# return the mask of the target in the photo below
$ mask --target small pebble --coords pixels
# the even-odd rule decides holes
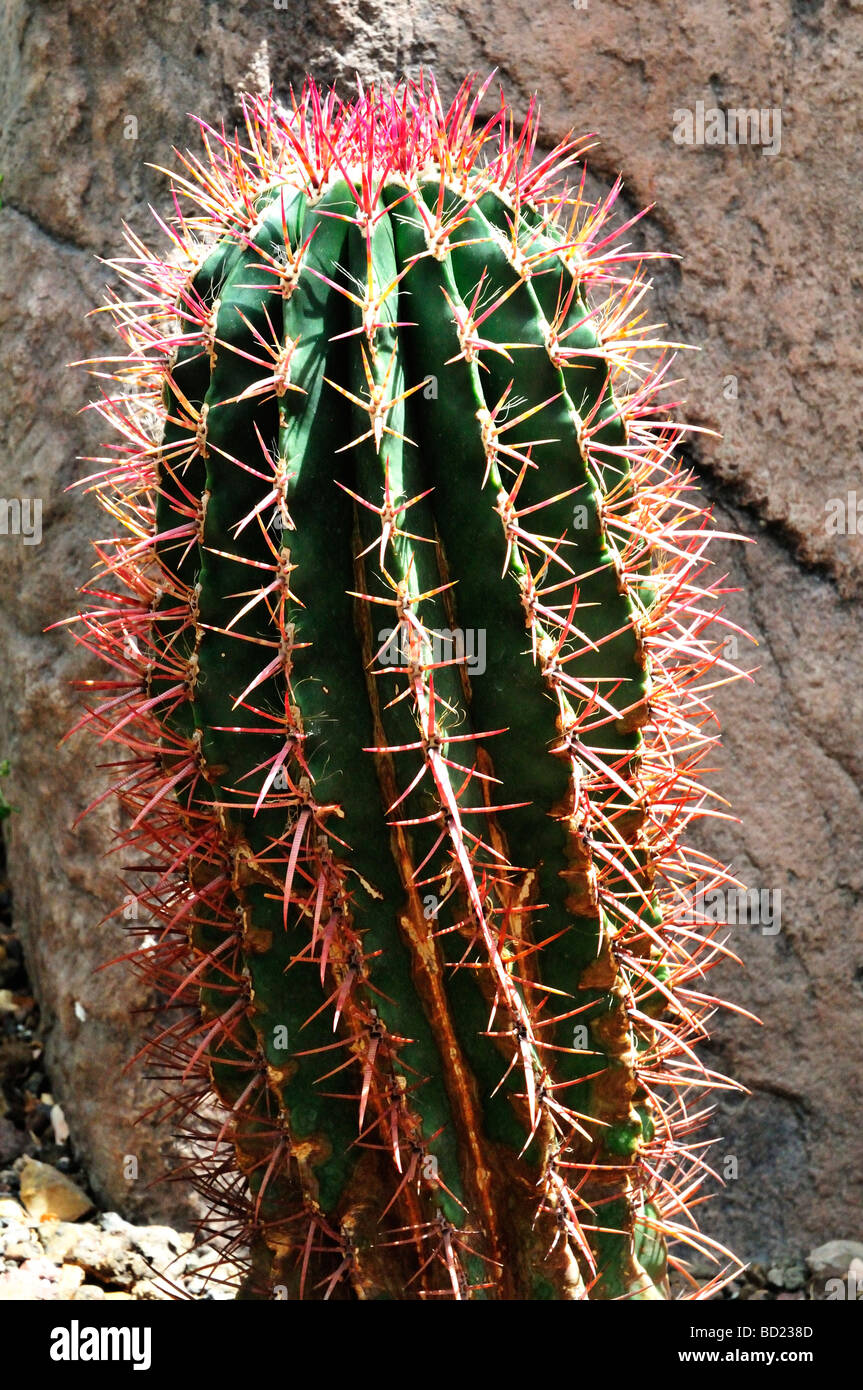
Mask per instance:
[[[75,1221],[93,1209],[93,1203],[80,1188],[66,1176],[50,1165],[26,1157],[20,1173],[21,1202],[29,1212],[40,1219],[55,1218],[62,1220]]]

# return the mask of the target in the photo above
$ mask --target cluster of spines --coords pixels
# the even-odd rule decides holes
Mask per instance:
[[[292,680],[296,639],[287,458],[258,435],[260,463],[224,456],[261,480],[261,497],[233,530],[257,527],[269,552],[261,559],[226,555],[258,570],[239,610],[222,630],[201,622],[192,553],[207,546],[207,491],[199,476],[213,444],[206,412],[183,392],[174,363],[240,349],[218,340],[219,294],[200,295],[201,267],[234,253],[252,252],[268,290],[287,305],[308,266],[309,237],[291,241],[281,197],[284,251],[263,252],[250,235],[265,195],[287,186],[316,207],[336,181],[352,190],[352,242],[365,250],[365,275],[311,272],[348,303],[359,345],[351,387],[329,381],[362,420],[349,446],[382,461],[383,501],[347,488],[359,508],[358,602],[392,609],[406,664],[384,672],[413,711],[416,739],[368,749],[381,762],[419,754],[420,765],[389,805],[391,834],[401,844],[426,821],[436,836],[404,886],[416,899],[423,886],[462,903],[461,916],[429,937],[460,942],[451,964],[473,972],[489,1005],[488,1031],[504,1055],[505,1079],[518,1075],[525,1148],[541,1136],[535,1217],[571,1296],[589,1296],[598,1272],[594,1250],[610,1188],[640,1222],[642,1244],[654,1233],[706,1243],[687,1223],[704,1160],[682,1141],[696,1120],[685,1104],[690,1087],[718,1083],[691,1051],[715,1002],[692,988],[722,949],[693,922],[687,895],[706,867],[679,836],[706,808],[696,769],[715,737],[706,732],[705,674],[727,665],[708,636],[720,587],[704,578],[707,520],[672,452],[682,433],[659,400],[668,362],[647,369],[638,353],[658,346],[635,314],[642,296],[641,263],[608,229],[617,189],[593,208],[561,182],[584,148],[570,141],[534,166],[535,113],[517,133],[504,106],[478,127],[481,97],[466,84],[446,112],[428,80],[342,104],[309,84],[287,114],[267,100],[249,104],[243,145],[204,127],[205,161],[187,159],[175,186],[174,256],[161,261],[130,236],[132,259],[113,263],[135,296],[109,305],[130,351],[114,373],[121,386],[95,405],[125,441],[89,482],[127,534],[96,546],[107,580],[79,638],[116,668],[120,680],[95,683],[110,695],[85,717],[105,741],[120,741],[131,751],[116,790],[131,819],[122,836],[156,880],[138,898],[163,928],[137,959],[176,1009],[198,1003],[154,1036],[151,1058],[180,1072],[190,1092],[171,1103],[200,1143],[205,1094],[213,1085],[226,1112],[208,1155],[197,1159],[201,1182],[243,1239],[286,1251],[284,1283],[303,1294],[313,1264],[327,1295],[388,1289],[369,1231],[330,1222],[317,1204],[281,1101],[280,1080],[260,1043],[246,957],[258,948],[246,887],[252,883],[309,924],[309,940],[294,964],[317,969],[337,1028],[332,1074],[357,1069],[360,1143],[387,1147],[396,1169],[392,1192],[370,1220],[401,1211],[381,1246],[417,1248],[417,1291],[427,1296],[482,1294],[502,1277],[492,1241],[477,1254],[460,1185],[433,1163],[415,1098],[426,1078],[411,1076],[400,1055],[406,1042],[383,1024],[348,882],[350,855],[337,830],[336,807],[318,802],[304,752],[305,734]],[[387,447],[406,444],[403,403],[424,381],[400,391],[393,377],[397,304],[412,259],[381,285],[371,243],[382,217],[419,219],[424,254],[444,266],[488,196],[512,215],[488,240],[517,276],[511,291],[489,296],[482,275],[467,300],[450,277],[444,294],[458,346],[478,400],[477,423],[511,577],[523,610],[527,646],[558,711],[547,744],[570,767],[570,797],[557,813],[572,836],[571,895],[608,925],[595,979],[618,1000],[604,1025],[627,1086],[606,1098],[608,1121],[568,1104],[568,1086],[599,1081],[595,1071],[556,1087],[544,1059],[569,1048],[546,1039],[589,1009],[541,983],[534,968],[543,948],[523,926],[542,904],[518,904],[519,867],[506,848],[506,806],[492,804],[493,766],[478,745],[504,730],[452,734],[452,680],[469,690],[457,661],[433,663],[426,609],[447,609],[448,582],[423,590],[410,543],[434,540],[403,529],[426,495],[392,497]],[[530,293],[549,362],[565,382],[594,353],[610,379],[584,415],[568,400],[590,482],[582,484],[600,524],[645,680],[640,696],[571,674],[620,631],[590,637],[579,620],[579,598],[593,576],[570,563],[565,537],[532,529],[566,493],[521,506],[520,493],[549,440],[519,437],[554,396],[523,411],[510,382],[489,409],[483,393],[484,353],[511,365],[514,353],[541,345],[484,336],[516,287]],[[202,630],[270,647],[235,704],[261,723],[235,729],[280,736],[279,750],[247,773],[261,784],[216,797],[199,730],[182,713],[195,698]],[[281,432],[291,426],[293,338],[277,334],[249,325],[244,356],[258,375],[235,399],[274,402]],[[624,1163],[597,1156],[592,1119],[608,1127],[629,1115],[636,1098],[655,1128]],[[234,825],[236,810],[289,812],[288,829],[254,855]],[[231,631],[259,604],[269,613],[269,640]],[[555,277],[556,303],[542,305],[534,287],[552,261],[571,275]],[[430,789],[436,808],[423,818],[400,813],[420,784]],[[275,679],[282,693],[278,714],[254,703],[256,691]],[[602,309],[585,308],[585,294],[599,287],[608,297]],[[368,593],[369,556],[378,558],[379,593]],[[438,178],[438,199],[424,199],[419,178]],[[601,741],[607,728],[632,735],[629,746]],[[270,535],[270,513],[279,515],[281,542]],[[240,1185],[223,1150],[239,1155]],[[179,198],[191,198],[197,215],[182,213]]]

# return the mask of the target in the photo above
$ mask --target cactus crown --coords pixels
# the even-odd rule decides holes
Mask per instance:
[[[127,233],[131,256],[111,263],[132,292],[107,304],[128,349],[94,407],[121,437],[88,480],[121,532],[95,546],[102,566],[77,636],[115,669],[81,723],[129,750],[117,783],[141,906],[160,929],[141,944],[136,961],[168,1000],[149,1058],[184,1084],[168,1103],[193,1136],[196,1174],[222,1233],[251,1248],[246,1292],[301,1297],[664,1298],[669,1240],[716,1248],[697,1234],[689,1206],[705,1167],[688,1138],[714,1076],[692,1052],[713,1006],[702,977],[721,951],[692,913],[690,893],[724,873],[681,840],[706,807],[698,766],[717,738],[707,690],[735,674],[713,635],[722,581],[710,577],[708,518],[673,450],[684,432],[663,403],[671,355],[643,318],[643,261],[610,228],[619,185],[595,204],[585,196],[584,141],[569,139],[537,161],[535,110],[519,130],[505,104],[479,118],[488,87],[466,82],[447,109],[429,77],[341,101],[308,82],[286,110],[263,97],[245,102],[245,132],[231,139],[201,123],[205,157],[182,159],[164,258]]]

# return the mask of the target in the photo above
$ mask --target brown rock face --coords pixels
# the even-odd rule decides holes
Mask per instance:
[[[3,411],[0,497],[42,500],[40,544],[0,533],[0,756],[12,759],[10,868],[32,973],[42,1002],[53,1083],[99,1195],[128,1214],[177,1215],[182,1202],[176,1186],[146,1187],[164,1169],[168,1130],[132,1118],[156,1097],[157,1085],[122,1069],[139,1045],[147,999],[123,969],[93,972],[125,948],[117,921],[101,921],[119,899],[110,858],[112,820],[104,808],[72,831],[71,822],[105,784],[89,747],[56,744],[74,718],[67,682],[88,668],[64,633],[41,630],[69,613],[90,565],[88,538],[105,532],[93,506],[63,489],[84,470],[75,457],[96,452],[92,422],[75,414],[94,388],[64,364],[105,349],[105,328],[83,314],[99,300],[103,274],[94,257],[117,249],[124,217],[149,238],[148,202],[164,207],[165,178],[153,169],[195,138],[185,113],[233,121],[237,88],[298,83],[308,68],[320,81],[387,78],[431,64],[446,95],[466,70],[497,67],[516,108],[539,91],[549,143],[572,126],[601,134],[591,165],[599,183],[624,174],[626,214],[657,204],[634,235],[683,257],[657,266],[657,312],[674,338],[702,346],[681,360],[689,420],[725,437],[695,435],[692,453],[723,524],[758,538],[758,547],[727,547],[732,615],[759,638],[757,685],[719,693],[727,736],[717,783],[744,823],[717,822],[707,841],[759,894],[759,918],[727,929],[746,970],[723,967],[719,987],[762,1018],[762,1028],[731,1014],[718,1024],[708,1060],[738,1077],[752,1092],[720,1107],[716,1166],[730,1179],[707,1226],[748,1258],[850,1236],[860,1201],[859,1124],[863,1039],[860,593],[863,588],[863,495],[859,411],[851,406],[860,376],[860,153],[853,116],[863,24],[859,0],[798,0],[727,4],[578,0],[427,1],[323,0],[313,5],[152,0],[146,5],[7,1],[0,31],[0,121]],[[750,143],[727,144],[741,114]]]

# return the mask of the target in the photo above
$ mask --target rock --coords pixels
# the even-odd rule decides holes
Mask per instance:
[[[735,7],[624,0],[586,7],[476,1],[322,0],[291,17],[271,5],[152,0],[145,6],[42,5],[7,0],[0,56],[14,79],[0,94],[0,164],[5,174],[0,238],[8,291],[1,299],[6,437],[0,456],[0,495],[43,498],[43,544],[29,548],[0,536],[0,751],[12,761],[9,796],[22,810],[6,822],[16,907],[43,1016],[51,1081],[98,1197],[126,1214],[191,1224],[192,1204],[178,1184],[148,1186],[168,1166],[169,1127],[133,1119],[159,1098],[159,1086],[121,1068],[140,1046],[139,1012],[151,1001],[130,971],[93,969],[127,948],[116,918],[94,927],[119,899],[111,864],[100,861],[114,830],[107,806],[71,832],[71,821],[104,783],[77,743],[56,746],[76,715],[68,680],[92,673],[84,654],[46,625],[68,614],[91,563],[87,537],[105,533],[92,501],[64,491],[98,441],[92,417],[76,413],[94,388],[65,362],[95,355],[108,341],[101,320],[83,316],[100,298],[104,274],[94,255],[119,253],[121,219],[153,238],[146,203],[165,207],[164,179],[144,163],[167,164],[170,145],[194,142],[186,111],[232,123],[236,87],[273,78],[280,95],[309,68],[324,82],[392,77],[432,61],[446,99],[465,70],[499,67],[518,108],[539,91],[547,144],[573,127],[601,132],[591,163],[597,188],[622,170],[627,187],[624,215],[657,204],[632,235],[684,258],[656,266],[657,300],[651,316],[704,349],[681,362],[689,420],[720,430],[726,441],[693,443],[691,456],[716,501],[719,521],[759,539],[759,546],[717,554],[719,572],[730,571],[729,615],[759,637],[757,685],[718,694],[727,736],[719,787],[743,823],[717,822],[698,847],[734,865],[751,885],[782,894],[782,929],[772,937],[751,926],[731,932],[747,971],[721,966],[710,982],[766,1021],[762,1030],[737,1015],[718,1022],[706,1063],[733,1072],[752,1094],[721,1106],[715,1130],[739,1171],[703,1215],[709,1232],[749,1257],[772,1263],[793,1245],[801,1254],[863,1207],[860,1166],[852,1162],[863,1095],[860,940],[863,935],[863,692],[858,675],[863,533],[829,534],[824,509],[856,487],[860,418],[851,407],[861,367],[856,312],[860,144],[847,101],[858,85],[861,9],[837,3]],[[721,107],[781,107],[784,122],[780,152],[675,145],[673,112],[698,100]],[[122,138],[131,114],[137,139]]]
[[[39,1235],[46,1255],[56,1263],[62,1263],[68,1260],[69,1255],[78,1241],[87,1230],[96,1231],[96,1226],[78,1225],[64,1221],[46,1220],[40,1223]]]
[[[133,1246],[127,1234],[119,1232],[106,1232],[96,1224],[47,1223],[40,1232],[46,1254],[52,1259],[80,1266],[92,1280],[122,1288],[130,1288],[136,1280],[147,1277],[151,1272],[149,1264]]]
[[[5,1222],[18,1222],[27,1220],[27,1215],[19,1203],[12,1198],[8,1197],[0,1197],[0,1221]]]
[[[189,1271],[204,1272],[208,1269],[213,1267],[218,1257],[217,1253],[209,1243],[190,1247],[183,1262],[184,1270]]]
[[[57,1104],[52,1104],[50,1112],[50,1119],[54,1134],[55,1144],[62,1145],[70,1138],[70,1131],[62,1108]]]
[[[79,1288],[86,1278],[85,1273],[79,1266],[72,1264],[62,1264],[59,1270],[57,1278],[58,1297],[66,1299],[72,1299]]]
[[[57,1298],[57,1271],[51,1263],[43,1258],[26,1259],[15,1269],[8,1269],[0,1275],[0,1299],[5,1300],[13,1299],[21,1301],[44,1300]]]
[[[210,1246],[192,1252],[187,1249],[192,1237],[163,1228],[138,1229],[108,1213],[110,1230],[103,1229],[102,1223],[75,1223],[47,1219],[37,1222],[10,1199],[0,1210],[0,1299],[126,1299],[163,1301],[175,1298],[179,1289],[188,1296],[225,1299],[233,1296],[233,1290],[219,1286],[207,1287],[205,1280],[192,1272],[215,1257]],[[220,1278],[228,1278],[234,1267],[226,1264],[219,1272]],[[147,1249],[153,1264],[141,1252]],[[164,1278],[161,1267],[170,1265]]]
[[[149,1226],[147,1227],[132,1227],[127,1234],[131,1243],[152,1266],[160,1271],[192,1248],[195,1238],[190,1234],[181,1234],[167,1227]]]
[[[22,1261],[32,1259],[38,1259],[42,1257],[44,1252],[40,1244],[31,1238],[26,1239],[6,1240],[3,1249],[4,1256],[10,1260]]]
[[[805,1287],[806,1280],[806,1269],[801,1265],[794,1264],[784,1269],[784,1286],[787,1291],[795,1292]]]
[[[780,1290],[795,1291],[803,1288],[806,1282],[807,1272],[803,1265],[791,1263],[781,1263],[770,1267],[767,1272],[767,1281],[770,1286]]]
[[[0,1167],[14,1162],[23,1152],[27,1143],[27,1135],[19,1129],[8,1118],[2,1117],[0,1121]]]
[[[49,1106],[39,1102],[35,1102],[27,1108],[26,1123],[29,1134],[38,1141],[41,1149],[43,1142],[50,1142],[51,1135],[51,1111]]]
[[[118,1217],[116,1213],[102,1213],[95,1222],[74,1224],[69,1222],[43,1221],[38,1230],[46,1257],[56,1264],[79,1267],[87,1281],[121,1290],[130,1290],[135,1298],[160,1299],[171,1297],[172,1284],[182,1283],[186,1288],[189,1254],[193,1237],[164,1227],[136,1227]],[[215,1253],[209,1248],[207,1257],[211,1263]]]
[[[844,1277],[854,1262],[863,1259],[863,1243],[851,1240],[833,1240],[822,1245],[811,1251],[806,1259],[811,1274],[827,1277]]]
[[[99,1212],[96,1218],[96,1224],[105,1231],[117,1234],[127,1234],[135,1229],[134,1225],[123,1218],[117,1213],[112,1211]]]
[[[21,1201],[28,1212],[41,1220],[46,1218],[67,1221],[75,1221],[93,1209],[93,1202],[74,1182],[51,1166],[30,1158],[26,1158],[21,1169],[20,1180]]]
[[[147,1271],[145,1264],[122,1237],[105,1235],[92,1227],[90,1232],[85,1232],[69,1249],[66,1257],[67,1261],[78,1265],[93,1279],[103,1284],[129,1289],[135,1280]]]
[[[10,1221],[4,1224],[2,1235],[3,1245],[5,1249],[30,1242],[34,1228],[32,1224],[22,1224],[15,1221]],[[36,1253],[41,1256],[44,1249],[40,1246]]]
[[[152,1301],[156,1300],[165,1301],[173,1297],[170,1285],[160,1283],[151,1279],[143,1279],[135,1283],[131,1291],[131,1296],[136,1299]]]
[[[199,1292],[202,1298],[209,1301],[232,1301],[236,1299],[238,1290],[242,1281],[242,1272],[235,1266],[227,1266],[217,1276],[218,1282],[203,1282],[203,1289]]]

